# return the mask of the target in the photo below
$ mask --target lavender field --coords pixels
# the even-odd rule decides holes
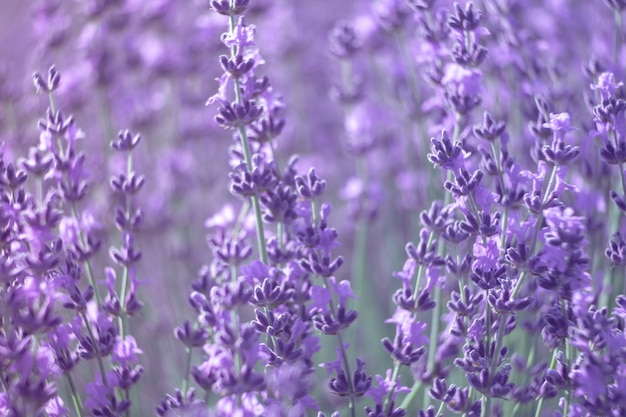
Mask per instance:
[[[581,1],[551,0],[197,0],[1,0],[0,13],[0,417],[451,417],[626,417],[626,55],[625,0]]]

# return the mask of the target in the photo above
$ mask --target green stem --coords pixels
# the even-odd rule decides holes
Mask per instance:
[[[415,397],[418,393],[422,385],[422,382],[423,381],[419,380],[414,382],[413,387],[412,385],[411,390],[404,399],[400,406],[401,408],[408,409],[409,406]]]
[[[69,372],[65,374],[71,393],[72,400],[76,413],[78,417],[83,417],[83,405],[77,389],[73,379]]]
[[[120,335],[122,339],[124,339],[127,326],[128,317],[126,313],[126,307],[125,303],[127,291],[129,276],[129,270],[127,266],[124,266],[122,275],[121,292],[120,300],[121,310],[121,315],[119,320],[120,328]]]
[[[350,414],[352,417],[356,417],[356,406],[355,391],[353,383],[353,377],[344,344],[343,339],[340,332],[337,332],[336,335],[339,345],[341,358],[345,369],[346,377],[348,383],[349,397],[349,404]],[[331,313],[333,317],[337,317],[337,315],[332,300],[329,305]],[[328,277],[322,277],[327,290],[332,291],[332,289],[328,281]]]
[[[284,223],[282,222],[277,222],[277,237],[279,248],[283,249],[284,247]]]
[[[414,70],[414,66],[413,61],[410,56],[410,53],[407,46],[408,44],[406,34],[402,28],[396,32],[396,37],[402,61],[404,65],[408,80],[409,88],[413,102],[414,103],[418,103],[419,91],[419,84],[416,73]]]
[[[535,417],[540,417],[544,405],[545,399],[544,397],[543,397],[539,399],[539,403],[538,403],[535,415]],[[551,362],[548,369],[553,369],[556,363],[558,349],[555,349],[552,358]]]
[[[129,273],[129,269],[127,265],[124,265],[123,269],[122,278],[120,298],[121,309],[120,326],[120,334],[123,340],[124,339],[127,326],[128,316],[126,310],[126,300],[128,288]],[[126,222],[130,224],[132,205],[131,196],[127,193],[125,197],[126,211]],[[129,150],[127,157],[127,178],[130,180],[132,172],[132,166],[133,162],[131,153]]]
[[[505,245],[506,236],[508,229],[508,219],[509,211],[508,207],[505,207],[503,211],[502,221],[501,226],[501,247],[504,251],[505,249],[504,245]]]
[[[193,349],[192,349],[188,347],[186,348],[187,352],[187,357],[185,375],[182,382],[181,387],[182,392],[186,395],[187,393],[188,388],[189,384],[189,379],[191,367],[193,353]]]
[[[106,373],[103,361],[99,351],[98,341],[96,340],[94,332],[88,319],[85,312],[82,311],[79,313],[82,318],[94,347],[96,355],[96,358],[102,378],[102,381],[105,386],[108,386],[108,382],[107,380]]]
[[[39,177],[36,182],[36,190],[37,206],[39,209],[43,209],[43,202],[44,182],[43,177]]]
[[[530,252],[531,256],[534,255],[539,232],[541,229],[543,221],[543,209],[547,203],[550,195],[555,184],[557,169],[556,165],[553,165],[548,182],[543,192],[544,193],[540,213],[538,214],[530,245]],[[524,279],[527,274],[527,270],[524,270],[517,281],[510,297],[514,298],[521,288],[521,285]]]
[[[483,397],[481,407],[481,417],[487,417],[490,415],[489,412],[491,408],[491,397],[486,395],[483,395]]]
[[[274,146],[273,141],[270,140],[268,143],[269,145],[273,161],[277,170],[280,175],[281,172],[280,167],[278,161],[276,157],[275,147]]]
[[[569,407],[571,400],[572,391],[571,388],[567,390],[563,410],[563,417],[568,417]],[[570,340],[566,340],[565,345],[565,353],[566,361],[569,367],[571,366],[572,354],[572,347],[569,341]]]
[[[442,412],[444,408],[445,404],[444,402],[441,402],[439,407],[435,415],[438,417],[442,415]]]
[[[500,153],[498,149],[497,148],[495,141],[492,141],[491,144],[492,150],[494,157],[494,159],[498,173],[497,176],[502,192],[506,191],[505,190],[504,183],[503,174],[500,161]]]
[[[88,258],[85,262],[86,270],[89,283],[93,287],[98,308],[101,309],[102,304],[98,289],[95,283],[93,271]],[[57,109],[53,93],[51,92],[48,94],[50,109],[53,115],[57,115]],[[75,202],[71,202],[71,213],[76,224],[80,225],[80,222]],[[78,236],[80,244],[85,248],[87,247],[86,237],[84,235],[82,228],[79,227],[79,232]],[[57,146],[59,155],[63,155],[63,145],[60,138],[57,135]]]
[[[367,245],[368,227],[367,221],[362,221],[355,224],[355,240],[353,248],[352,265],[352,275],[351,280],[354,285],[353,289],[358,298],[355,302],[355,310],[360,312],[360,302],[363,296],[363,284],[365,280],[366,270]]]
[[[236,238],[239,234],[244,223],[245,218],[249,211],[251,205],[249,200],[244,200],[244,202],[237,217],[231,236],[231,239]]]
[[[420,264],[417,269],[415,275],[416,282],[415,287],[413,294],[413,300],[417,300],[419,295],[421,284],[422,279],[426,269],[423,264]],[[431,230],[426,245],[428,249],[433,241],[435,237],[434,233]]]
[[[506,324],[505,316],[500,316],[500,321],[497,336],[496,344],[493,357],[492,357],[490,366],[489,371],[489,385],[491,385],[496,372],[497,367],[501,349],[504,337],[504,333]],[[481,414],[485,417],[489,414],[482,414],[487,413],[490,407],[491,403],[491,396],[486,396],[486,406],[481,410]],[[490,332],[490,328],[486,328],[488,334]],[[489,344],[485,347],[489,350]],[[489,309],[489,306],[485,307]]]
[[[435,357],[438,344],[438,338],[440,326],[440,319],[442,307],[442,291],[440,285],[435,285],[435,300],[436,304],[433,311],[431,319],[431,326],[429,338],[430,340],[430,346],[428,351],[427,366],[427,370],[434,371],[435,365]],[[425,409],[429,406],[432,400],[426,391],[424,397]]]
[[[399,373],[400,369],[400,363],[396,362],[393,369],[392,374],[391,380],[394,384],[389,391],[389,392],[383,403],[383,408],[387,408],[387,415],[391,415],[392,399],[395,392],[396,386],[398,384],[395,384],[398,378]]]
[[[95,282],[93,269],[89,257],[84,261],[86,269],[86,272],[89,284],[94,289],[94,293],[99,310],[101,309],[102,305],[101,297],[99,293],[99,289]],[[78,238],[80,243],[83,248],[87,248],[87,241],[83,230],[79,227]],[[76,205],[73,201],[71,205],[71,210],[72,216],[75,221],[79,226],[80,222]]]
[[[260,201],[258,194],[252,197],[252,204],[255,213],[258,249],[260,258],[263,263],[268,264],[268,258],[266,246],[264,229]],[[239,126],[238,131],[246,165],[248,171],[252,171],[252,155],[246,129],[244,126]],[[236,100],[236,104],[242,104],[242,100],[240,88],[240,82],[238,78],[234,78],[234,85]],[[229,16],[229,25],[230,33],[234,33],[236,24],[234,13]],[[237,54],[237,46],[234,44],[231,48],[231,57],[234,58]]]

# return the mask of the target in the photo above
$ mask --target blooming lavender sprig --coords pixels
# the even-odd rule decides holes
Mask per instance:
[[[617,82],[613,73],[606,72],[598,75],[596,84],[590,86],[599,93],[599,103],[593,107],[595,130],[591,132],[599,141],[601,145],[599,152],[599,156],[602,161],[610,166],[616,166],[618,170],[620,187],[619,192],[610,188],[609,195],[616,209],[610,226],[617,229],[613,237],[614,243],[610,243],[605,253],[612,262],[614,267],[622,266],[620,262],[617,248],[620,244],[625,204],[624,195],[626,195],[625,165],[626,159],[626,144],[624,140],[624,126],[623,116],[626,109],[626,104],[623,99],[619,98],[619,92],[623,86],[621,82]],[[604,293],[601,300],[602,305],[606,305],[610,292],[614,291],[608,279],[613,276],[614,268],[611,274],[607,274],[603,286]]]
[[[229,17],[229,32],[225,33],[222,40],[226,46],[230,48],[230,57],[224,56],[221,60],[221,64],[225,72],[220,81],[222,85],[216,99],[221,103],[215,121],[222,127],[235,130],[239,140],[244,163],[240,168],[244,177],[253,175],[254,166],[253,155],[248,135],[247,127],[251,125],[261,117],[263,111],[256,99],[268,86],[262,87],[261,91],[255,91],[255,86],[262,86],[253,74],[249,74],[255,65],[254,50],[251,55],[246,55],[246,48],[254,45],[254,26],[247,26],[242,15],[247,7],[247,2],[240,4],[230,3],[226,1],[214,1],[211,6],[219,13]],[[257,226],[257,244],[260,258],[266,264],[268,260],[259,194],[256,188],[251,193],[242,195],[251,198]],[[235,97],[234,102],[228,99],[225,91],[232,80]]]
[[[115,223],[122,235],[122,244],[120,248],[111,248],[110,256],[113,261],[122,268],[122,276],[118,291],[115,287],[117,284],[114,271],[109,270],[107,276],[108,293],[104,308],[111,315],[119,318],[121,339],[125,339],[127,332],[127,319],[138,312],[142,307],[142,302],[138,300],[137,295],[138,280],[136,276],[137,263],[141,260],[142,254],[135,246],[136,233],[140,229],[143,218],[143,210],[135,208],[133,202],[145,183],[145,179],[142,175],[135,172],[133,168],[133,153],[141,141],[141,136],[126,130],[119,132],[118,137],[111,142],[111,147],[126,157],[126,166],[123,172],[112,177],[110,183],[115,194],[122,200],[122,204],[115,207]]]
[[[301,207],[304,221],[304,225],[298,234],[298,239],[303,246],[299,256],[299,265],[316,279],[322,279],[323,285],[314,285],[310,288],[312,303],[309,311],[314,326],[320,333],[337,337],[337,360],[321,365],[326,367],[329,373],[335,373],[329,384],[331,392],[342,397],[348,397],[350,416],[356,416],[356,399],[368,391],[372,383],[372,379],[364,370],[365,362],[357,357],[357,367],[353,372],[347,353],[348,344],[344,342],[343,332],[351,326],[358,316],[357,311],[350,309],[347,304],[349,298],[356,298],[348,281],[337,282],[334,276],[343,263],[343,257],[339,256],[333,259],[330,251],[339,243],[335,242],[339,233],[328,225],[328,219],[332,209],[331,204],[324,203],[320,206],[318,214],[317,201],[324,191],[322,187],[300,187],[299,191],[303,201]],[[298,179],[299,183],[304,184],[303,179]],[[316,188],[318,192],[310,192]]]
[[[26,191],[25,186],[28,176],[12,164],[5,164],[4,158],[0,158],[0,203],[2,207],[1,225],[2,249],[0,304],[0,345],[2,400],[2,412],[18,415],[35,415],[43,411],[48,402],[55,401],[62,406],[62,401],[57,396],[58,389],[54,379],[60,372],[54,361],[51,349],[37,342],[45,337],[46,333],[60,324],[63,319],[58,315],[56,306],[59,298],[50,274],[60,261],[60,242],[48,234],[24,234],[30,228],[26,218],[37,219],[33,196]],[[43,218],[40,229],[50,231],[58,220],[58,213],[51,204],[48,210],[49,216]]]
[[[68,416],[145,414],[163,383],[173,388],[156,407],[161,416],[359,414],[377,416],[571,416],[621,415],[625,414],[624,300],[626,185],[624,173],[624,94],[619,63],[623,60],[623,0],[606,0],[605,4],[526,1],[464,3],[424,0],[337,1],[330,10],[318,1],[274,5],[264,0],[213,0],[209,16],[186,2],[133,2],[90,0],[76,14],[58,0],[37,3],[35,61],[57,61],[70,70],[61,79],[55,69],[32,79],[51,107],[39,124],[40,143],[29,150],[34,104],[21,94],[11,75],[0,83],[0,415]],[[201,109],[202,85],[219,75],[217,123],[234,135],[230,153],[230,192],[242,200],[207,220],[209,251],[201,250],[198,228],[176,226],[182,212],[192,226],[226,192],[218,164],[201,163],[220,143],[196,139],[217,135]],[[162,335],[178,311],[176,284],[163,293],[158,282],[210,259],[190,288],[191,313],[173,332],[187,356],[166,362],[179,381],[143,377],[139,346],[151,354],[170,343]],[[332,49],[349,76],[336,94],[346,111],[342,116],[317,93],[329,89],[327,32],[337,18],[347,22],[332,37]],[[100,153],[109,142],[90,139],[121,121],[152,138],[136,150]],[[103,210],[99,161],[116,162],[115,153],[127,162],[113,178],[115,221],[97,224],[95,210]],[[340,194],[349,199],[346,211],[336,204],[334,192],[350,170],[336,144],[349,133],[348,152],[368,166]],[[337,356],[323,365],[331,382],[323,393],[317,387],[320,341],[337,348]],[[155,284],[148,300],[160,308],[139,316],[138,276],[148,273]],[[158,175],[158,191],[149,190],[129,172],[149,159]],[[340,246],[339,238],[345,219],[369,226]],[[349,333],[361,323],[383,345],[353,342]],[[115,268],[101,268],[103,236],[111,236]],[[393,276],[399,279],[388,316],[377,313],[390,306],[382,295]],[[342,250],[359,254],[358,268],[343,269]],[[149,373],[165,370],[156,356],[142,361]],[[145,224],[138,208],[160,213],[159,221]],[[379,277],[366,285],[344,281],[347,275]],[[282,157],[285,150],[307,151],[300,160]],[[229,28],[218,44],[221,16],[229,19]],[[287,108],[271,84],[284,86]],[[370,379],[371,365],[390,368]],[[282,77],[270,79],[262,73],[267,67]],[[83,134],[69,110],[88,127]],[[267,39],[262,58],[255,45]],[[139,222],[155,237],[145,240]],[[378,351],[391,361],[372,361]],[[257,38],[251,22],[265,29]],[[230,52],[217,58],[225,42]]]

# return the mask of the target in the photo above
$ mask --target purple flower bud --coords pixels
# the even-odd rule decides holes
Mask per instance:
[[[48,69],[47,80],[40,74],[36,72],[33,76],[33,82],[38,93],[42,91],[46,93],[51,93],[57,90],[60,84],[60,75],[55,66],[51,66],[49,70]]]
[[[123,130],[118,133],[118,138],[111,142],[111,146],[113,150],[120,151],[124,151],[128,152],[132,151],[141,143],[142,139],[141,134],[134,134],[128,130]]]
[[[225,16],[235,16],[243,14],[246,10],[249,5],[250,0],[211,0],[210,5],[212,9],[221,14]]]
[[[463,168],[463,162],[462,147],[460,142],[455,142],[454,145],[448,135],[447,131],[443,130],[441,134],[441,139],[431,138],[431,152],[427,157],[430,162],[447,170],[457,170]]]
[[[330,44],[330,52],[341,59],[351,59],[361,47],[361,42],[359,39],[354,27],[348,22],[338,22],[329,34]]]
[[[468,2],[464,10],[459,3],[454,3],[455,15],[449,16],[448,23],[449,27],[455,31],[462,32],[475,31],[479,26],[482,18],[482,14],[480,10],[475,10],[472,2]]]
[[[238,79],[244,76],[254,67],[255,63],[254,59],[249,57],[245,57],[241,54],[237,54],[232,59],[222,54],[219,58],[220,64],[224,72],[228,74],[232,77]]]
[[[188,348],[200,347],[204,345],[209,336],[208,331],[202,327],[194,329],[189,321],[186,320],[182,326],[178,327],[174,330],[174,334],[176,338],[180,341]]]

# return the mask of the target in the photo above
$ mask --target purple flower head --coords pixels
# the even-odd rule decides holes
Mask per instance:
[[[475,341],[482,341],[485,330],[484,321],[483,319],[475,319],[470,326],[468,330],[468,337]]]
[[[328,362],[318,365],[323,368],[326,368],[329,375],[334,372],[338,373],[342,371],[342,354],[341,349],[338,345],[336,348],[337,357],[335,361]],[[349,348],[349,344],[345,342],[344,347],[345,351]]]
[[[111,400],[114,396],[114,390],[118,385],[119,381],[115,372],[110,371],[106,373],[107,384],[103,383],[102,376],[99,372],[95,375],[96,380],[86,385],[85,390],[88,396],[87,400],[85,402],[85,408],[94,409],[101,407],[106,407],[110,404]]]
[[[570,114],[565,112],[556,114],[554,113],[550,113],[550,119],[548,123],[544,123],[543,127],[549,128],[554,132],[561,132],[565,133],[574,129],[571,125]]]
[[[65,245],[72,245],[78,243],[78,237],[81,233],[79,223],[72,217],[64,217],[59,224],[59,232],[62,239]]]
[[[261,282],[270,276],[270,271],[268,267],[261,261],[256,260],[247,265],[241,267],[241,273],[245,279],[249,284],[254,285]]]
[[[112,359],[118,363],[123,366],[127,366],[135,364],[138,360],[136,355],[144,353],[138,347],[134,337],[128,334],[123,340],[119,337],[118,337],[114,348],[112,354]]]
[[[235,221],[235,213],[233,207],[229,204],[225,204],[219,212],[207,219],[204,224],[206,228],[210,229],[216,227],[223,228],[227,227]]]
[[[327,289],[323,287],[319,286],[313,286],[311,289],[311,301],[310,307],[311,311],[319,309],[326,313],[328,310],[328,306],[332,301],[332,297],[331,292]]]
[[[407,342],[414,346],[421,346],[429,342],[428,338],[422,334],[427,328],[426,323],[415,320],[415,313],[410,312],[401,308],[397,308],[393,316],[385,321],[385,323],[394,323],[397,327],[397,332],[401,333],[405,337]]]
[[[409,258],[404,263],[402,271],[397,272],[393,272],[393,276],[402,280],[404,283],[409,284],[415,275],[416,262],[413,258]]]
[[[338,283],[337,284],[335,276],[330,278],[331,285],[335,293],[338,297],[339,301],[339,305],[345,307],[347,302],[348,298],[357,299],[358,298],[351,289],[350,282],[346,280],[343,280]]]
[[[50,417],[65,417],[69,416],[69,410],[65,406],[63,401],[61,397],[57,396],[48,401],[45,407],[46,414]],[[1,406],[0,409],[1,411]]]
[[[312,405],[317,409],[314,401],[309,395],[313,382],[311,373],[312,371],[304,362],[299,361],[294,363],[284,365],[278,368],[271,370],[267,376],[267,382],[268,386],[277,397],[282,401],[292,404],[303,401]]]
[[[431,152],[428,156],[428,160],[435,165],[443,168],[447,170],[451,170],[456,174],[462,169],[464,169],[464,158],[462,144],[458,141],[453,143],[447,131],[443,130],[441,133],[440,139],[435,138],[431,138]]]
[[[568,246],[579,247],[585,243],[585,226],[583,217],[575,215],[574,210],[570,207],[565,208],[559,207],[552,207],[543,211],[544,216],[549,229],[545,236],[547,243],[554,246]]]
[[[478,240],[473,244],[474,265],[486,269],[496,269],[499,265],[498,259],[501,252],[500,243],[500,239],[497,235],[492,236],[484,243]]]
[[[256,27],[253,25],[246,25],[244,16],[239,18],[233,32],[222,35],[222,41],[226,46],[230,48],[234,46],[241,50],[247,47],[255,46],[255,37]]]
[[[615,91],[623,86],[623,82],[616,82],[615,75],[610,72],[604,72],[598,76],[597,83],[591,85],[591,90],[599,90],[601,95],[602,100],[609,99],[615,97]]]
[[[430,264],[426,269],[425,275],[427,279],[427,283],[425,289],[429,293],[433,291],[438,284],[443,285],[445,281],[445,277],[442,273],[442,268],[436,265]]]
[[[481,90],[482,72],[475,68],[468,68],[455,63],[451,63],[446,66],[444,76],[442,82],[452,92],[462,96],[467,96],[471,97],[479,95]]]
[[[393,389],[393,394],[392,399],[396,398],[398,394],[402,394],[410,392],[410,388],[401,385],[399,381],[392,379],[392,371],[388,369],[384,377],[380,375],[376,375],[375,377],[377,385],[372,387],[366,392],[365,396],[372,398],[375,404],[383,404],[384,399],[391,391]]]

